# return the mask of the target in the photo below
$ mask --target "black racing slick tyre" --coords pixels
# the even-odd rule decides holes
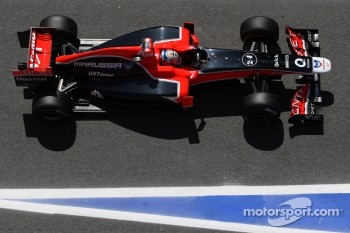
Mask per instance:
[[[272,40],[275,42],[277,42],[279,38],[279,27],[277,22],[270,18],[262,16],[259,16],[255,17],[249,18],[242,22],[240,29],[240,33],[241,39],[243,42],[252,41],[256,41],[258,42]]]
[[[48,16],[41,21],[40,23],[40,27],[51,27],[55,28],[56,35],[57,35],[68,41],[72,41],[76,40],[78,28],[76,22],[72,19],[68,17],[59,15],[51,15],[53,16]]]
[[[247,96],[243,98],[241,103],[242,113],[243,118],[248,122],[257,125],[267,125],[272,123],[279,118],[280,114],[280,105],[279,101],[278,96],[274,95],[270,93],[262,92],[254,93]]]
[[[58,123],[68,119],[72,116],[72,105],[71,100],[64,94],[59,92],[54,95],[46,95],[39,98],[33,100],[32,109],[32,114],[36,117],[41,121],[47,123]]]

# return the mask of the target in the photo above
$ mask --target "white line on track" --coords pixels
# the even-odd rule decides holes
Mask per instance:
[[[299,194],[315,194],[338,193],[350,193],[350,184],[331,184],[327,185],[299,185],[277,186],[222,186],[200,187],[154,187],[132,188],[104,188],[60,189],[0,189],[0,199],[28,199],[33,198],[37,199],[44,198],[78,198],[101,197],[174,197],[178,196],[187,197],[194,196],[243,195],[276,195]]]

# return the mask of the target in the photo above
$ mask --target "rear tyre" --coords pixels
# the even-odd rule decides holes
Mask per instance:
[[[266,125],[272,123],[279,118],[280,114],[280,105],[279,100],[277,96],[272,94],[263,92],[254,93],[247,96],[243,98],[241,103],[242,111],[242,115],[245,120],[250,123],[257,125]]]
[[[249,18],[242,22],[240,29],[240,35],[243,42],[252,41],[261,42],[265,42],[271,40],[275,42],[277,42],[279,38],[279,27],[277,22],[270,18],[262,16],[259,16],[255,17]]]
[[[72,19],[68,17],[59,15],[51,15],[53,16],[48,16],[41,21],[40,23],[40,27],[51,27],[55,28],[56,34],[56,36],[58,36],[68,41],[74,41],[77,37],[77,31],[78,31],[76,22]]]
[[[68,119],[72,116],[72,105],[71,101],[68,96],[60,92],[55,93],[57,94],[49,95],[45,95],[41,97],[34,99],[32,106],[32,111],[33,115],[43,122],[52,124],[61,122]]]

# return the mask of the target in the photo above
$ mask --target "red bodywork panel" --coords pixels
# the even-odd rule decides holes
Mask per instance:
[[[301,56],[308,56],[307,47],[306,49],[305,41],[302,34],[293,29],[289,27],[286,27],[286,31],[289,36],[289,41],[292,48],[296,55]]]
[[[52,40],[54,28],[31,28],[30,32],[29,41],[29,47],[28,52],[27,65],[26,69],[22,70],[17,70],[13,71],[14,77],[33,76],[53,76],[51,65]]]
[[[33,28],[31,31],[29,49],[29,53],[28,57],[27,66],[28,68],[32,68],[38,71],[43,70],[50,67],[50,63],[52,46],[52,34],[49,32],[41,31],[37,29]]]
[[[309,90],[309,86],[308,85],[304,85],[306,86],[299,87],[297,91],[295,93],[292,99],[290,117],[297,115],[306,115],[308,114],[307,109],[307,102]]]

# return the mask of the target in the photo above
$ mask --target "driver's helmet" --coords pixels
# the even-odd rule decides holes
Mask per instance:
[[[181,58],[178,53],[174,50],[168,49],[162,51],[160,56],[162,64],[167,65],[174,65],[176,66],[181,65]]]

